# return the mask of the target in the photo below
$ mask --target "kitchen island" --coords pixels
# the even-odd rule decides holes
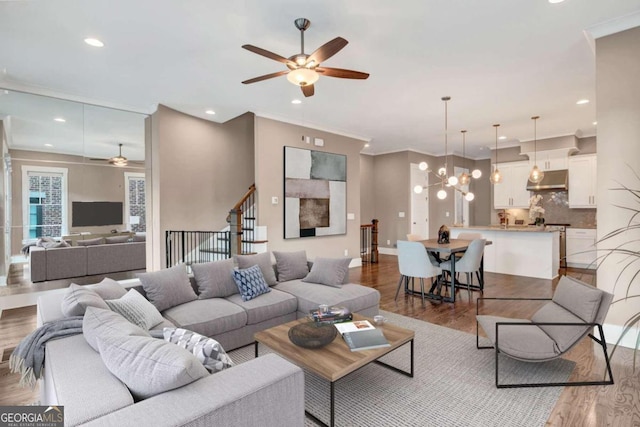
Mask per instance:
[[[495,226],[450,227],[450,236],[455,239],[460,233],[480,233],[484,238],[493,242],[493,244],[485,248],[484,259],[484,271],[546,279],[552,279],[558,276],[560,255],[559,242],[559,230],[554,227],[512,226],[506,228]]]

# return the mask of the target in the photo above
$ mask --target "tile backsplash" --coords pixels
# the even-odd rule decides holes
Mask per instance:
[[[545,211],[544,217],[546,223],[567,223],[576,228],[596,228],[596,209],[569,209],[568,196],[568,191],[542,191],[534,194],[540,194],[543,198],[541,204]],[[529,211],[526,209],[508,209],[510,224],[514,224],[516,219],[524,220],[525,224],[534,223],[529,217]]]

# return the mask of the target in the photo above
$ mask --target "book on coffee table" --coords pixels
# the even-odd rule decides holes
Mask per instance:
[[[351,351],[359,351],[383,347],[389,347],[391,343],[389,343],[380,329],[376,329],[371,323],[366,320],[349,322],[334,325],[338,330],[340,332]]]

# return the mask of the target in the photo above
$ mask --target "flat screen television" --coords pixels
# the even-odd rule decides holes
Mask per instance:
[[[72,227],[95,226],[120,225],[123,224],[123,202],[108,202],[104,201],[98,202],[78,202],[74,201],[72,204]]]

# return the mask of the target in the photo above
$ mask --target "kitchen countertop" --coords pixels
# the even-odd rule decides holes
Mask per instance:
[[[462,230],[479,230],[492,231],[515,232],[524,232],[545,233],[549,233],[559,231],[559,227],[551,226],[541,227],[521,225],[510,225],[506,228],[500,225],[489,225],[487,226],[479,226],[457,227],[452,226],[451,228],[454,228]]]

